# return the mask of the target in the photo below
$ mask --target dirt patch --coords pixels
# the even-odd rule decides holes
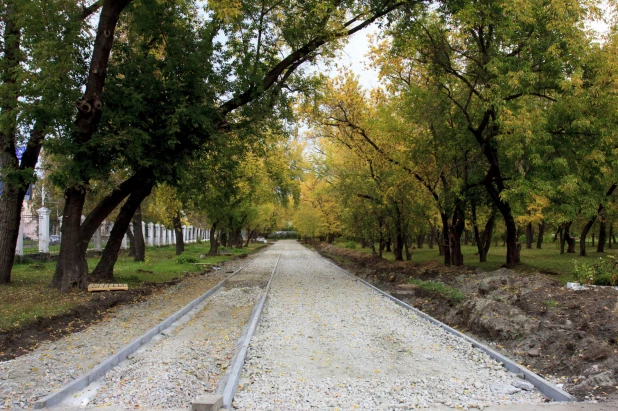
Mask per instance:
[[[17,328],[6,331],[0,332],[0,361],[10,360],[30,352],[43,342],[57,340],[67,335],[83,330],[93,323],[100,321],[108,310],[119,305],[139,302],[151,295],[172,285],[178,284],[181,280],[176,280],[165,283],[150,283],[138,288],[122,291],[94,293],[89,301],[63,314],[46,318],[41,318]]]
[[[417,264],[410,262],[393,263],[358,251],[339,248],[331,245],[321,245],[315,248],[325,256],[344,266],[351,272],[453,327],[460,329],[497,348],[526,367],[563,385],[564,389],[581,399],[615,394],[618,389],[618,291],[608,288],[579,291],[568,290],[546,273],[519,272],[503,268],[489,273],[482,270],[468,267],[445,267],[437,263]],[[458,304],[437,293],[430,293],[408,284],[411,278],[438,281],[461,290],[465,296]]]

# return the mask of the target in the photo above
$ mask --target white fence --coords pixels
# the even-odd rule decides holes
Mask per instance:
[[[50,210],[42,206],[35,214],[22,213],[18,239],[16,246],[16,255],[21,256],[28,254],[45,253],[59,253],[61,238],[60,229],[62,222],[61,216],[55,233],[50,235]],[[176,245],[176,237],[174,229],[167,229],[163,224],[146,223],[142,222],[142,232],[146,246],[161,246]],[[106,244],[113,227],[113,222],[104,221],[91,238],[88,248],[101,251]],[[191,225],[182,227],[184,243],[195,243],[199,240],[204,241],[209,239],[209,230],[194,227]],[[121,249],[128,249],[128,238],[125,234],[122,243]],[[130,224],[130,229],[134,234],[133,224]]]

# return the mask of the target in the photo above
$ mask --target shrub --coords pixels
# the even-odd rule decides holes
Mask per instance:
[[[346,248],[351,249],[356,249],[357,247],[357,245],[355,241],[348,241],[342,245]]]
[[[614,256],[609,255],[605,258],[601,257],[593,263],[580,263],[574,261],[573,273],[576,279],[582,284],[605,285],[618,285],[618,262]]]
[[[196,263],[200,261],[197,258],[184,256],[181,256],[177,258],[177,262],[180,264],[191,263]]]
[[[427,281],[416,279],[410,279],[409,283],[416,285],[417,288],[433,292],[451,300],[452,303],[455,304],[462,300],[463,300],[464,296],[463,292],[457,288],[451,287],[443,283],[434,281],[427,280]]]

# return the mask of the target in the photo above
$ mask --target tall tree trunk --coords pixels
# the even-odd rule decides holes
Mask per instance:
[[[594,248],[595,244],[595,232],[593,231],[591,235],[592,245]]]
[[[611,250],[614,240],[615,242],[614,238],[613,229],[613,225],[611,222],[609,225],[609,243],[608,245]]]
[[[461,237],[463,232],[465,228],[465,221],[462,209],[460,205],[456,205],[452,220],[452,224],[449,230],[450,249],[451,255],[451,263],[456,266],[463,266],[464,262],[463,255],[461,251]]]
[[[135,237],[129,225],[126,231],[126,234],[129,240],[129,245],[128,256],[130,257],[134,257],[135,255],[136,250],[135,241]]]
[[[66,199],[63,214],[61,233],[62,238],[59,256],[51,286],[65,292],[74,287],[83,289],[87,289],[87,277],[88,269],[85,254],[89,240],[88,238],[84,244],[80,231],[81,216],[85,199],[85,191],[71,186],[66,192]]]
[[[255,230],[250,230],[246,242],[245,247],[248,247],[251,239],[252,239],[255,234]]]
[[[66,191],[65,213],[75,218],[70,218],[63,217],[62,228],[62,239],[58,262],[51,286],[67,292],[68,288],[63,290],[62,286],[64,273],[67,268],[71,270],[67,279],[67,284],[75,284],[75,286],[86,287],[87,283],[86,279],[87,273],[86,253],[89,241],[105,219],[131,192],[135,190],[144,182],[152,177],[147,173],[138,173],[123,182],[108,195],[101,200],[80,225],[81,215],[85,198],[84,192],[71,187]],[[65,238],[65,231],[71,233]],[[79,277],[80,281],[74,282]],[[79,269],[79,273],[74,272]],[[77,233],[74,237],[73,232]],[[70,211],[66,210],[68,206]]]
[[[99,19],[84,95],[78,103],[78,111],[75,123],[74,140],[77,145],[86,144],[91,138],[100,122],[103,106],[101,99],[107,73],[107,68],[113,42],[115,29],[121,12],[132,0],[104,0]],[[80,156],[74,159],[79,169],[76,174],[77,184],[65,190],[65,209],[63,213],[63,223],[61,248],[52,286],[65,292],[72,287],[86,288],[87,282],[87,265],[84,254],[88,243],[84,247],[80,232],[80,221],[85,199],[85,192],[89,179],[87,169],[90,165],[91,161]]]
[[[559,238],[562,243],[562,237],[563,239],[562,233],[563,227],[561,224],[558,228],[558,229],[554,235],[553,242],[556,242]]]
[[[507,255],[506,262],[507,266],[510,266],[520,264],[520,254],[521,246],[516,235],[517,229],[515,221],[510,212],[510,206],[508,213],[503,215],[505,219],[506,231],[506,237]]]
[[[450,243],[449,232],[449,224],[448,217],[445,212],[441,212],[442,226],[441,242],[442,246],[442,250],[444,258],[444,265],[450,266],[452,262],[451,257]]]
[[[386,247],[385,252],[391,252],[391,242],[392,242],[391,238],[388,238],[385,243]]]
[[[411,250],[412,246],[412,237],[411,235],[407,235],[405,241],[405,249],[406,259],[407,261],[411,261],[412,259],[412,254]]]
[[[12,180],[18,177],[12,174],[8,180],[6,176],[19,169],[19,164],[15,150],[17,128],[18,100],[20,94],[17,71],[20,64],[21,29],[18,24],[19,18],[15,3],[9,0],[3,8],[3,20],[4,26],[2,56],[0,62],[0,81],[2,89],[2,95],[0,101],[0,175],[4,176],[1,181],[3,188],[0,202],[0,284],[6,284],[10,282],[18,235],[21,213],[21,208],[26,189],[18,182]]]
[[[399,231],[396,235],[395,237],[395,241],[393,246],[393,250],[396,262],[397,261],[403,261],[403,253],[404,243],[405,243],[403,234],[398,230]]]
[[[591,229],[597,218],[596,214],[595,216],[588,221],[583,228],[581,233],[580,240],[580,256],[586,256],[586,243],[587,235],[590,229]]]
[[[487,255],[490,248],[491,244],[492,235],[495,224],[495,209],[493,209],[487,222],[486,222],[484,230],[482,234],[479,231],[476,214],[476,207],[472,206],[472,210],[473,224],[475,239],[479,256],[479,262],[487,262]]]
[[[533,238],[534,234],[533,226],[531,222],[529,222],[526,227],[526,249],[532,249]]]
[[[587,223],[584,227],[581,234],[580,241],[580,255],[585,257],[586,251],[585,247],[586,237],[589,231],[598,217],[603,215],[604,211],[604,204],[603,202],[598,205],[597,212]],[[607,200],[613,193],[618,186],[616,183],[610,186],[605,195],[605,200]],[[603,241],[605,241],[605,233],[603,233]],[[604,242],[601,248],[604,248]],[[601,240],[601,236],[599,236],[599,240]]]
[[[91,281],[96,282],[115,282],[113,271],[121,246],[125,234],[129,229],[129,225],[135,212],[142,202],[152,192],[153,182],[145,182],[130,195],[124,205],[122,206],[116,219],[109,238],[100,260],[90,276]]]
[[[538,224],[539,233],[537,237],[537,241],[536,248],[538,249],[542,249],[543,240],[546,224],[544,220],[542,220],[540,224]]]
[[[178,211],[173,217],[172,221],[175,233],[176,245],[176,255],[180,255],[184,252],[185,248],[180,214]],[[213,235],[214,235],[211,231],[211,239]],[[212,248],[212,242],[211,245]]]
[[[604,251],[606,240],[606,223],[602,215],[601,218],[599,229],[599,234],[597,250],[598,253],[603,253],[606,251]]]
[[[208,255],[213,256],[217,255],[218,253],[219,242],[219,238],[216,237],[217,224],[215,223],[216,224],[212,224],[210,232],[210,246],[209,250]]]
[[[570,235],[570,228],[572,224],[572,221],[568,221],[570,222],[563,223],[563,232],[561,240],[561,254],[564,254],[564,247],[566,242],[567,248],[567,253],[575,253],[575,241]]]
[[[134,243],[135,248],[134,261],[139,262],[145,261],[145,249],[144,234],[142,228],[142,217],[141,204],[136,210],[133,217],[133,221]]]
[[[416,241],[417,245],[417,249],[421,249],[423,248],[424,238],[425,238],[425,234],[419,234],[418,236],[417,234]]]
[[[428,236],[428,247],[429,249],[433,249],[436,236],[436,229],[435,225],[432,225],[431,228],[430,232]]]

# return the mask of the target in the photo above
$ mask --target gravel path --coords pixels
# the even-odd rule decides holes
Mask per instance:
[[[531,384],[506,371],[496,362],[456,337],[429,323],[343,274],[315,253],[306,249],[294,241],[279,241],[271,251],[283,251],[258,330],[251,343],[234,406],[241,410],[370,409],[404,409],[440,406],[467,408],[480,408],[494,404],[523,403],[540,403],[545,399]]]
[[[190,276],[177,285],[169,287],[165,291],[137,304],[121,306],[113,310],[100,322],[92,325],[83,331],[73,334],[51,343],[45,343],[30,353],[11,361],[0,363],[0,409],[30,409],[35,401],[47,395],[61,386],[75,379],[100,363],[128,343],[177,311],[215,285],[255,257],[260,253],[225,263],[221,270],[203,275]]]
[[[187,407],[198,395],[214,394],[234,354],[236,342],[240,337],[249,319],[251,311],[263,293],[279,254],[267,250],[227,282],[225,287],[206,300],[193,317],[174,330],[167,330],[105,375],[101,381],[95,383],[96,393],[79,395],[68,403],[86,403],[89,407],[112,406],[131,408],[172,408]]]

